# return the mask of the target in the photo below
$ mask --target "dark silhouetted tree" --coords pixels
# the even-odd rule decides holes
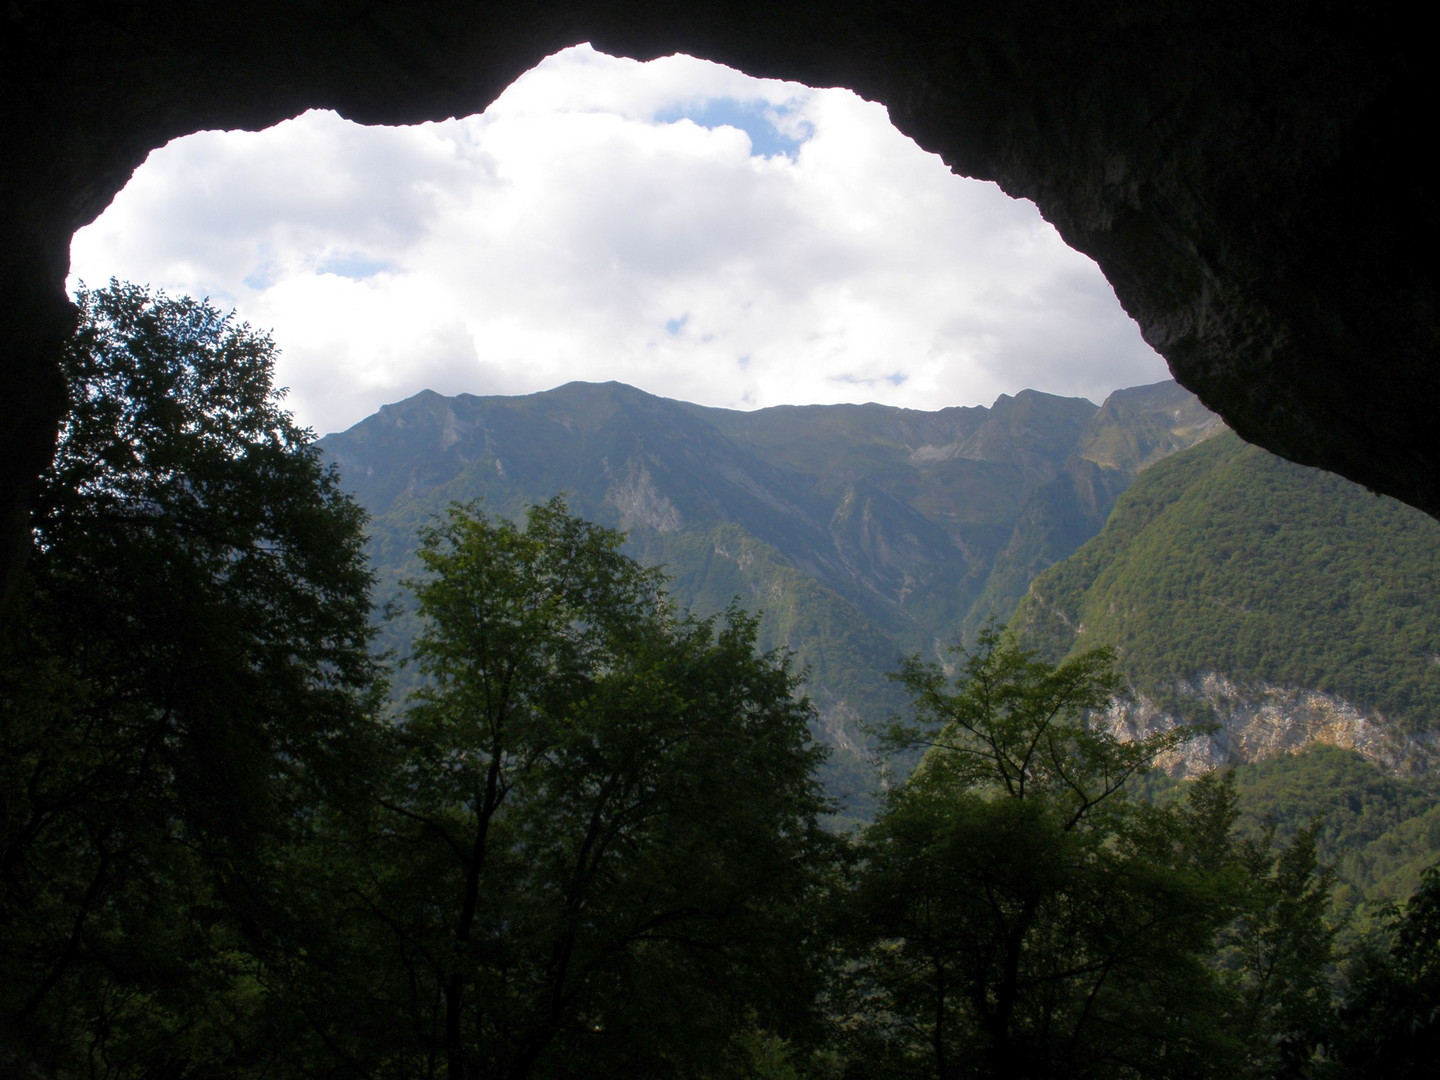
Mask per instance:
[[[251,1052],[238,1045],[261,1006],[262,944],[290,933],[275,852],[294,840],[321,799],[336,796],[374,734],[368,711],[377,671],[369,655],[369,577],[361,552],[363,516],[281,404],[272,380],[275,348],[270,339],[203,303],[113,282],[108,290],[80,290],[81,324],[63,360],[72,405],[33,515],[34,554],[0,657],[0,1014],[11,1053],[59,1074],[83,1061],[88,1075],[187,1075]]]
[[[531,509],[523,527],[459,506],[423,535],[419,555],[428,575],[414,584],[424,628],[414,649],[425,679],[398,728],[399,764],[354,874],[355,978],[375,1011],[338,1017],[329,1038],[357,1060],[394,1060],[398,1071],[455,1077],[718,1076],[744,1068],[775,1036],[804,1029],[821,965],[812,962],[811,900],[832,843],[816,825],[825,805],[813,772],[822,752],[808,732],[812,712],[783,656],[755,654],[755,621],[734,609],[719,620],[697,620],[672,613],[659,576],[618,552],[621,535],[574,518],[559,499]],[[746,1040],[759,1019],[768,1034]]]
[[[882,733],[889,747],[926,749],[911,779],[890,793],[878,822],[865,833],[851,925],[858,934],[849,1005],[859,1019],[854,1044],[879,1075],[942,1077],[1184,1075],[1224,1040],[1209,1024],[1222,1005],[1210,960],[1217,933],[1231,916],[1229,834],[1233,813],[1223,789],[1210,782],[1183,808],[1163,809],[1126,798],[1128,778],[1195,733],[1178,729],[1127,742],[1115,737],[1098,718],[1117,690],[1110,654],[1097,651],[1052,668],[992,628],[963,659],[953,684],[937,666],[910,659],[898,675],[915,700],[915,723],[894,723]]]

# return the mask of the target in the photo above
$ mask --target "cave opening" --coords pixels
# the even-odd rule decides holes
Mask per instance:
[[[993,183],[964,179],[892,126],[885,108],[848,90],[753,78],[722,65],[678,54],[642,64],[577,45],[525,72],[481,114],[411,127],[365,127],[316,110],[259,132],[207,131],[180,138],[153,152],[102,216],[74,236],[70,284],[102,285],[111,276],[202,297],[275,334],[291,409],[319,433],[344,429],[383,405],[428,388],[443,393],[526,393],[577,380],[626,382],[658,395],[729,408],[871,400],[913,408],[980,405],[1026,388],[1101,401],[1110,390],[1167,378],[1166,363],[1145,344],[1096,264],[1064,243],[1030,202],[1009,198]]]
[[[318,107],[373,124],[419,123],[484,105],[559,46],[584,40],[617,57],[703,56],[758,75],[849,88],[888,107],[894,125],[956,170],[1033,201],[1071,247],[1092,259],[1173,374],[1245,438],[1297,462],[1321,466],[1437,515],[1434,415],[1440,397],[1432,239],[1438,228],[1424,141],[1412,137],[1428,120],[1423,43],[1388,7],[1298,4],[1177,7],[1172,4],[742,4],[566,3],[545,6],[375,2],[303,5],[267,0],[249,6],[243,19],[214,6],[12,4],[0,81],[14,107],[6,116],[7,168],[0,171],[5,216],[0,254],[0,462],[5,596],[24,557],[25,517],[35,478],[50,454],[64,401],[55,358],[76,317],[64,289],[72,235],[97,217],[152,150],[192,131],[264,128]],[[684,311],[668,311],[660,327],[696,328]]]

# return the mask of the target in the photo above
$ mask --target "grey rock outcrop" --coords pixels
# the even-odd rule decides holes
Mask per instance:
[[[1257,762],[1320,744],[1354,750],[1392,774],[1403,775],[1428,774],[1440,763],[1440,733],[1403,733],[1374,710],[1364,710],[1336,695],[1312,689],[1278,686],[1262,681],[1240,685],[1222,673],[1210,671],[1175,686],[1176,693],[1196,711],[1213,717],[1218,729],[1159,757],[1155,767],[1175,777],[1196,776],[1222,765]],[[1142,693],[1112,704],[1101,720],[1108,730],[1127,741],[1155,731],[1167,731],[1190,721],[1167,710]]]

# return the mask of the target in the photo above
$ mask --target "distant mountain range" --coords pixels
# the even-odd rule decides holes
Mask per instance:
[[[948,658],[947,647],[992,616],[1007,619],[1037,573],[1072,553],[1102,527],[1116,499],[1143,468],[1223,429],[1218,419],[1174,382],[1119,391],[1102,405],[1030,391],[999,398],[993,405],[926,412],[877,405],[787,406],[747,412],[707,408],[660,398],[621,384],[573,384],[519,398],[416,394],[319,443],[371,517],[372,552],[385,598],[414,570],[415,529],[452,500],[483,498],[491,512],[518,518],[526,506],[564,491],[574,512],[628,532],[631,553],[667,569],[678,602],[705,615],[737,598],[762,614],[762,645],[789,645],[809,671],[808,688],[820,711],[825,736],[837,749],[831,786],[858,794],[870,781],[856,766],[861,719],[879,719],[905,704],[885,677],[905,652]],[[402,651],[411,629],[404,619],[390,626],[390,641]]]
[[[824,780],[842,800],[841,823],[866,818],[874,773],[865,763],[860,725],[906,706],[885,676],[908,651],[948,661],[947,647],[993,616],[1010,623],[1052,660],[1097,645],[1112,645],[1136,694],[1108,718],[1121,731],[1195,720],[1216,725],[1216,734],[1164,763],[1178,777],[1224,762],[1247,762],[1236,773],[1247,830],[1286,836],[1324,815],[1321,850],[1340,873],[1339,911],[1408,892],[1440,846],[1440,809],[1432,777],[1440,760],[1440,522],[1325,473],[1288,463],[1242,442],[1173,382],[1118,391],[1102,405],[1027,391],[989,407],[920,412],[873,405],[786,407],[744,412],[697,407],[613,384],[574,384],[526,397],[415,395],[320,443],[373,519],[371,548],[385,601],[415,572],[415,529],[453,499],[483,498],[492,512],[511,517],[563,490],[575,512],[628,532],[631,553],[667,568],[678,601],[705,615],[737,598],[763,615],[762,645],[792,647],[808,671],[825,738],[836,748]],[[387,643],[403,656],[415,625],[404,615],[387,625]],[[1151,775],[1154,792],[1174,781]]]

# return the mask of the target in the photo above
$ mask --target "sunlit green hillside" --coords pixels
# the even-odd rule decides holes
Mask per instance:
[[[1154,465],[1121,496],[1103,532],[1036,580],[1015,617],[1024,634],[1052,657],[1099,645],[1116,646],[1125,672],[1139,689],[1165,699],[1177,681],[1216,671],[1239,683],[1263,682],[1330,693],[1412,734],[1440,727],[1440,523],[1396,501],[1378,497],[1339,477],[1284,461],[1227,433]]]

